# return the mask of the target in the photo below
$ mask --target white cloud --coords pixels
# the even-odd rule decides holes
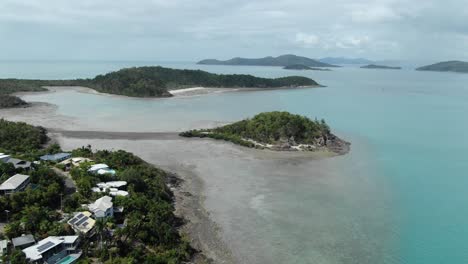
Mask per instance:
[[[297,33],[295,38],[295,42],[305,47],[312,47],[317,45],[318,43],[319,45],[320,40],[318,36],[314,34],[308,34],[304,33],[300,32],[302,33]]]

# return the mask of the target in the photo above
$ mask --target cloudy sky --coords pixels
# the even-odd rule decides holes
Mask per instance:
[[[90,60],[179,60],[186,61],[206,58],[255,57],[292,53],[316,58],[330,56],[364,57],[374,59],[438,60],[459,59],[468,60],[468,7],[465,0],[250,0],[51,0],[0,0],[0,59],[15,60],[57,60],[77,59]]]

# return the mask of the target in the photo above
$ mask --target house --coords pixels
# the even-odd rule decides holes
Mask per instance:
[[[94,203],[88,205],[89,210],[94,214],[95,218],[102,218],[113,217],[114,213],[112,199],[112,197],[107,196],[103,196],[95,201]]]
[[[98,193],[105,192],[109,191],[109,194],[113,196],[127,196],[130,194],[126,191],[120,190],[118,189],[121,188],[127,185],[127,181],[111,181],[109,182],[102,182],[97,184],[97,187],[93,187],[91,191]]]
[[[8,250],[8,240],[0,240],[0,257],[1,257],[6,254],[7,254]]]
[[[91,166],[88,170],[88,172],[93,173],[97,173],[99,170],[104,169],[109,169],[109,166],[106,164],[95,164]]]
[[[2,162],[6,162],[10,159],[10,155],[4,154],[5,153],[0,153],[0,161]]]
[[[7,194],[15,193],[21,191],[22,191],[26,188],[30,181],[30,179],[28,175],[16,174],[8,179],[3,183],[0,186],[0,194],[6,195]]]
[[[92,162],[92,160],[88,158],[78,157],[73,157],[75,158],[70,158],[65,160],[59,163],[66,166],[66,168],[71,168],[72,166],[77,167],[81,164],[85,162]]]
[[[27,170],[31,169],[31,162],[18,159],[14,158],[10,158],[7,162],[8,163],[12,163],[16,170],[17,169],[23,169]]]
[[[76,250],[79,242],[79,236],[64,236],[60,237],[50,236],[40,241],[36,244],[27,248],[23,249],[27,260],[32,263],[75,263],[82,254]]]
[[[72,227],[72,229],[76,231],[76,232],[84,235],[91,234],[94,227],[96,221],[95,220],[91,218],[91,213],[87,211],[83,211],[85,212],[79,212],[74,215],[67,223]]]
[[[34,238],[31,234],[27,235],[24,235],[20,237],[13,238],[12,241],[13,247],[16,249],[22,249],[26,248],[35,244],[36,242]]]
[[[70,153],[58,153],[56,154],[48,154],[40,157],[41,160],[44,161],[60,162],[64,160],[68,159],[72,156],[71,155]]]

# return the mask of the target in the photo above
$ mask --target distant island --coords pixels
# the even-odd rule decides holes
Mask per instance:
[[[432,71],[447,72],[468,73],[468,62],[460,61],[447,61],[445,62],[441,62],[426,66],[420,67],[415,70],[419,71]]]
[[[354,58],[336,57],[328,57],[324,58],[318,60],[321,62],[331,64],[373,64],[374,62],[370,60],[363,58]]]
[[[387,66],[381,65],[372,64],[368,65],[360,67],[360,68],[367,69],[386,69],[399,70],[403,69],[401,67],[397,67]]]
[[[0,79],[0,90],[4,95],[18,92],[39,91],[47,91],[43,86],[81,86],[91,88],[99,92],[120,95],[135,97],[168,97],[172,96],[169,90],[195,87],[218,88],[256,88],[260,89],[293,87],[318,86],[318,83],[309,78],[298,76],[293,76],[278,78],[263,78],[240,74],[215,74],[199,70],[187,70],[173,69],[156,66],[149,67],[140,67],[128,68],[102,75],[99,75],[92,79],[60,80],[32,80],[10,79]]]
[[[292,64],[294,65],[290,65],[283,67],[283,69],[292,70],[308,70],[325,71],[331,71],[330,69],[324,68],[319,68],[311,67],[301,64]]]
[[[315,151],[324,150],[333,152],[339,154],[346,154],[349,150],[349,143],[339,138],[332,134],[329,127],[324,120],[318,121],[313,121],[306,117],[285,112],[265,112],[257,115],[251,119],[247,119],[224,126],[212,129],[193,130],[181,133],[180,136],[187,137],[198,137],[202,138],[206,137],[221,140],[229,141],[242,146],[253,148],[268,149],[282,151]]]
[[[209,65],[228,65],[251,66],[287,66],[297,64],[299,64],[311,67],[339,67],[339,66],[321,62],[310,58],[304,57],[289,54],[287,55],[283,55],[276,57],[253,58],[241,58],[239,57],[228,60],[223,61],[214,59],[208,59],[200,61],[196,64]]]

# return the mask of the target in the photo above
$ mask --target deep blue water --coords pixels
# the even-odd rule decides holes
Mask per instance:
[[[383,248],[379,246],[380,263],[434,264],[439,263],[468,263],[468,173],[468,75],[447,73],[418,72],[410,70],[395,71],[387,70],[366,70],[354,68],[335,69],[330,72],[292,72],[272,67],[253,67],[199,66],[188,63],[160,63],[167,66],[185,68],[197,68],[220,73],[249,73],[260,76],[273,77],[297,74],[311,77],[327,87],[316,89],[284,90],[248,93],[230,93],[189,98],[154,100],[132,100],[83,94],[78,96],[71,92],[25,97],[29,99],[49,102],[59,105],[59,113],[79,117],[85,115],[97,122],[105,119],[106,125],[122,130],[181,130],[199,121],[231,121],[250,116],[260,111],[285,110],[315,118],[324,118],[341,135],[362,140],[368,156],[354,154],[352,162],[362,161],[376,170],[367,178],[377,182],[374,196],[367,198],[377,205],[365,212],[356,209],[356,214],[369,214],[370,219],[378,221],[388,217],[385,239],[391,239]],[[57,78],[89,77],[125,66],[156,64],[147,62],[97,63],[71,63],[32,63],[0,64],[0,77]],[[303,258],[296,259],[294,263],[312,263],[305,252],[301,252]],[[385,196],[385,202],[379,203],[379,193]],[[320,249],[310,247],[310,255]],[[351,204],[349,208],[359,208],[359,204]],[[129,121],[124,124],[118,121],[122,118]],[[373,211],[381,217],[372,218]],[[340,263],[354,263],[344,260]]]

